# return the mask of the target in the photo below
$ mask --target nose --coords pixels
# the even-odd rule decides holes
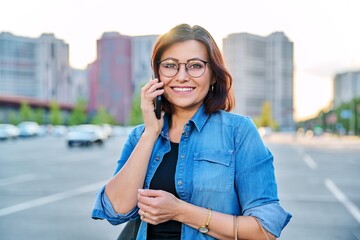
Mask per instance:
[[[185,81],[189,80],[188,78],[188,74],[186,70],[186,65],[184,64],[179,64],[179,70],[177,74],[177,80],[182,82]]]

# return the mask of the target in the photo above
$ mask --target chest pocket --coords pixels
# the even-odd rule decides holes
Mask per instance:
[[[195,190],[204,191],[218,191],[220,192],[229,191],[232,189],[234,180],[234,150],[205,150],[198,152],[194,153],[194,163],[193,182]]]

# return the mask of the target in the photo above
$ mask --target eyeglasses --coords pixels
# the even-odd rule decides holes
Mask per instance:
[[[181,63],[176,59],[170,58],[168,58],[158,62],[159,66],[159,70],[162,75],[169,78],[174,76],[178,73],[180,68],[180,64],[184,64],[185,66],[185,70],[189,76],[193,77],[194,78],[198,78],[202,76],[205,72],[206,68],[206,64],[210,62],[206,61],[197,58],[188,60],[186,63]]]

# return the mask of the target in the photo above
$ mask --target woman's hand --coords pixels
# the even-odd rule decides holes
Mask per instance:
[[[171,220],[176,220],[181,202],[181,200],[177,198],[172,194],[168,192],[161,190],[139,189],[138,192],[138,201],[139,213],[141,217],[142,221],[144,221],[154,225],[165,222]]]
[[[150,130],[155,132],[159,134],[163,126],[163,120],[162,116],[161,119],[157,119],[154,112],[154,99],[158,96],[162,94],[163,94],[164,90],[160,88],[164,87],[163,86],[163,82],[160,82],[157,78],[151,80],[141,88],[141,108],[144,120],[145,130]]]

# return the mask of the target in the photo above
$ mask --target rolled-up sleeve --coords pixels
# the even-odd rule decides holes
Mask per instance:
[[[108,197],[105,192],[105,184],[102,188],[97,191],[93,208],[91,215],[92,219],[104,219],[108,220],[111,224],[116,225],[126,222],[137,217],[138,215],[138,208],[134,207],[132,210],[125,214],[118,214],[114,209]],[[123,167],[133,150],[135,146],[138,141],[142,131],[143,127],[135,128],[129,135],[123,146],[122,153],[115,171],[114,175]]]
[[[94,219],[105,219],[109,221],[112,225],[117,225],[125,222],[136,217],[137,216],[138,208],[136,207],[132,210],[125,214],[120,214],[116,213],[112,205],[105,192],[105,186],[104,186],[97,192],[93,209],[91,216]]]
[[[253,216],[257,218],[265,229],[272,234],[278,238],[280,235],[283,228],[287,225],[290,220],[292,216],[290,213],[289,213],[284,209],[277,203],[270,203],[268,204],[246,210],[243,214],[245,216]]]
[[[238,138],[241,139],[241,143],[237,152],[237,157],[238,163],[236,168],[237,172],[236,177],[236,185],[242,211],[242,215],[257,217],[264,228],[278,238],[282,230],[288,223],[292,216],[280,205],[277,190],[277,183],[275,177],[275,172],[273,162],[274,158],[272,154],[264,144],[254,124],[248,120],[248,124],[243,128],[242,135]]]

